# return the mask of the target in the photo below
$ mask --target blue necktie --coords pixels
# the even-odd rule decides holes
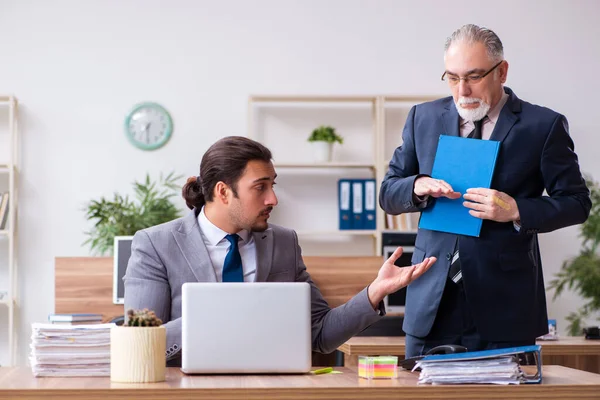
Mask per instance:
[[[241,257],[238,246],[238,240],[240,237],[236,234],[228,234],[225,238],[229,241],[231,245],[224,261],[222,281],[225,282],[244,282],[243,275],[242,262]]]

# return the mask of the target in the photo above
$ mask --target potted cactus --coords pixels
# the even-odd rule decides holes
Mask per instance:
[[[126,323],[120,327],[112,327],[111,332],[111,381],[132,383],[153,382],[160,382],[165,380],[166,364],[165,356],[166,348],[166,330],[161,321],[154,312],[147,309],[141,310],[130,310],[127,313]]]

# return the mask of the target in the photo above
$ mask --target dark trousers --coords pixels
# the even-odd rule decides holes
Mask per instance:
[[[464,346],[470,351],[484,350],[531,345],[535,344],[536,337],[529,340],[520,341],[494,342],[483,340],[476,329],[473,319],[468,307],[462,283],[456,284],[448,278],[431,332],[425,337],[417,337],[406,334],[406,358],[424,354],[434,347],[446,344],[455,344]]]

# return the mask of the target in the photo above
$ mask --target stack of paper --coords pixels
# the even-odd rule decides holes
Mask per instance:
[[[421,367],[421,372],[418,383],[443,384],[458,384],[471,383],[494,384],[519,384],[521,379],[521,372],[516,357],[509,356],[491,359],[445,362],[436,362],[418,361],[416,367]]]
[[[48,321],[57,324],[69,324],[73,325],[78,324],[94,324],[102,322],[102,314],[48,314]]]
[[[31,354],[30,360],[34,376],[110,376],[110,329],[116,324],[68,325],[45,324],[33,323],[32,328]]]
[[[416,363],[413,371],[420,368],[421,372],[418,382],[424,384],[461,384],[470,383],[493,384],[541,383],[542,379],[541,346],[537,345],[515,347],[462,353],[434,355],[425,356]],[[520,363],[521,356],[528,365],[532,360],[537,367],[535,373],[526,374],[522,369]]]

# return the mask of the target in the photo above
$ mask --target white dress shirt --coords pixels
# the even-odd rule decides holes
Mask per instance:
[[[498,119],[501,111],[507,101],[509,97],[507,93],[503,93],[501,98],[494,108],[490,109],[486,117],[484,117],[481,128],[481,139],[485,140],[489,140],[491,136]],[[460,123],[460,136],[467,137],[473,130],[475,126],[473,122],[464,120],[459,117]]]
[[[218,282],[222,282],[223,265],[231,243],[225,238],[228,233],[222,230],[209,221],[204,212],[204,206],[197,217],[201,232],[202,237],[208,251]],[[256,273],[256,245],[252,234],[248,230],[243,230],[237,233],[240,237],[238,242],[238,246],[242,262],[244,282],[254,282]]]

